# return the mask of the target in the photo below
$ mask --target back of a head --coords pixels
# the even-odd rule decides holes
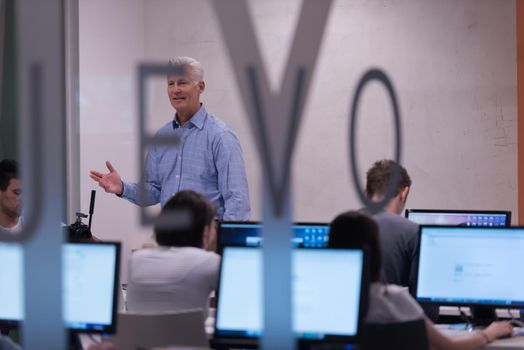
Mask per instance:
[[[381,197],[385,195],[390,181],[397,166],[399,167],[400,173],[399,182],[395,189],[394,196],[398,195],[405,187],[411,187],[411,180],[405,168],[401,165],[392,160],[386,159],[375,162],[367,172],[366,192],[369,198],[376,196]]]
[[[0,161],[0,190],[5,191],[9,185],[10,180],[14,178],[17,179],[19,178],[18,168],[19,168],[17,161],[8,159],[3,159],[5,160]]]
[[[155,237],[158,244],[162,246],[176,246],[181,247],[190,246],[200,248],[203,246],[203,233],[205,226],[210,225],[214,220],[216,213],[214,205],[204,196],[194,191],[189,190],[185,190],[177,193],[168,201],[162,209],[160,216],[168,217],[178,211],[188,215],[189,221],[182,223],[174,221],[172,225],[159,225],[155,226]]]
[[[348,211],[337,216],[330,224],[330,230],[329,235],[328,248],[333,248],[360,249],[366,247],[369,249],[370,256],[370,269],[372,282],[378,281],[380,277],[381,261],[381,251],[378,234],[378,226],[371,217],[363,213],[355,211]]]
[[[191,70],[189,72],[193,81],[197,83],[204,79],[204,72],[202,64],[200,62],[193,58],[185,56],[177,56],[169,60],[168,65],[172,67],[184,69],[185,73],[187,69]]]

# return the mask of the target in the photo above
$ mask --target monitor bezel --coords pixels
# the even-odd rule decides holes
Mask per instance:
[[[501,226],[497,227],[475,226],[437,225],[419,225],[418,239],[416,251],[416,257],[415,291],[415,298],[420,304],[431,305],[454,306],[463,307],[461,306],[476,307],[486,307],[498,309],[524,309],[524,301],[520,304],[489,303],[467,302],[454,301],[426,300],[428,299],[418,297],[418,287],[419,271],[420,259],[421,239],[423,234],[423,230],[427,228],[431,229],[435,228],[440,229],[449,229],[456,230],[458,229],[476,231],[485,230],[505,230],[509,231],[516,230],[524,230],[524,226]]]
[[[216,247],[216,253],[222,256],[223,248],[226,246],[245,246],[247,245],[228,243],[222,245],[222,226],[231,224],[234,225],[258,225],[261,229],[264,223],[261,221],[218,221]],[[329,229],[329,223],[323,222],[295,222],[291,223],[291,228],[294,226],[318,226],[325,227]],[[319,247],[318,248],[323,249],[326,247]],[[304,246],[300,248],[305,248]]]
[[[454,214],[462,214],[469,215],[473,214],[486,215],[505,215],[506,219],[505,226],[497,226],[500,227],[511,227],[511,216],[512,212],[507,210],[473,210],[443,209],[416,209],[410,208],[405,210],[405,215],[404,213],[405,218],[409,219],[409,213],[424,213],[447,214],[445,213]],[[457,226],[455,225],[434,225],[437,226]],[[430,224],[425,226],[431,226]],[[480,227],[486,227],[485,225]]]
[[[362,251],[363,257],[359,306],[359,312],[357,322],[357,333],[354,335],[325,335],[323,339],[306,338],[301,338],[296,334],[294,335],[299,347],[306,346],[312,346],[322,344],[354,344],[359,342],[362,336],[365,318],[368,308],[368,298],[370,283],[370,255],[367,247],[359,248],[330,248],[298,247],[292,249],[319,250],[355,250]],[[211,343],[233,346],[240,346],[248,348],[255,347],[259,344],[260,336],[256,335],[250,336],[239,332],[238,336],[230,334],[222,334],[217,328],[218,322],[218,309],[222,279],[222,259],[219,270],[219,280],[216,292],[216,304],[217,308],[214,329],[214,334]],[[232,247],[246,249],[260,249],[260,247],[254,247],[232,244],[234,245],[227,245],[223,248]]]

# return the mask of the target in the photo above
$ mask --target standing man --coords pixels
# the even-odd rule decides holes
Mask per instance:
[[[105,161],[109,172],[104,174],[97,171],[90,171],[90,177],[109,193],[113,193],[141,206],[147,206],[159,203],[163,206],[176,192],[188,189],[203,194],[216,206],[218,220],[248,220],[250,215],[249,195],[242,150],[238,139],[223,121],[208,113],[199,98],[205,87],[202,64],[193,58],[180,56],[170,60],[169,65],[182,70],[184,75],[168,75],[167,80],[167,92],[171,104],[176,111],[174,118],[160,129],[156,135],[165,137],[177,136],[182,142],[175,146],[166,146],[162,145],[152,146],[148,152],[145,167],[146,177],[145,186],[146,198],[144,202],[139,201],[139,183],[124,182],[109,161]]]
[[[22,213],[21,183],[18,171],[18,163],[14,160],[9,160],[5,159],[0,162],[0,228],[11,233],[21,232],[22,224],[21,211]]]

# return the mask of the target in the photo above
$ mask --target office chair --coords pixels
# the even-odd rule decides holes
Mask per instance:
[[[179,345],[197,347],[209,348],[209,343],[204,328],[203,314],[201,308],[173,313],[151,314],[125,313],[119,313],[117,323],[117,332],[115,336],[110,337],[108,341],[114,344],[117,350],[135,350],[138,348],[145,348],[162,347],[172,345]]]
[[[361,347],[364,350],[402,349],[405,350],[428,350],[429,348],[426,330],[425,321],[421,319],[412,321],[386,324],[365,324],[364,326]]]

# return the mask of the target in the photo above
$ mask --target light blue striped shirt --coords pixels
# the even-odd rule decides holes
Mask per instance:
[[[156,135],[163,136],[177,136],[182,140],[180,144],[174,146],[158,145],[152,146],[147,155],[145,167],[146,175],[146,199],[143,203],[139,201],[139,183],[130,183],[124,182],[122,197],[138,205],[147,206],[159,203],[163,206],[176,192],[188,189],[201,193],[214,203],[217,209],[217,219],[222,220],[248,220],[250,215],[249,195],[242,150],[238,139],[225,123],[207,112],[202,104],[199,111],[187,122],[182,126],[174,119],[159,129]]]

